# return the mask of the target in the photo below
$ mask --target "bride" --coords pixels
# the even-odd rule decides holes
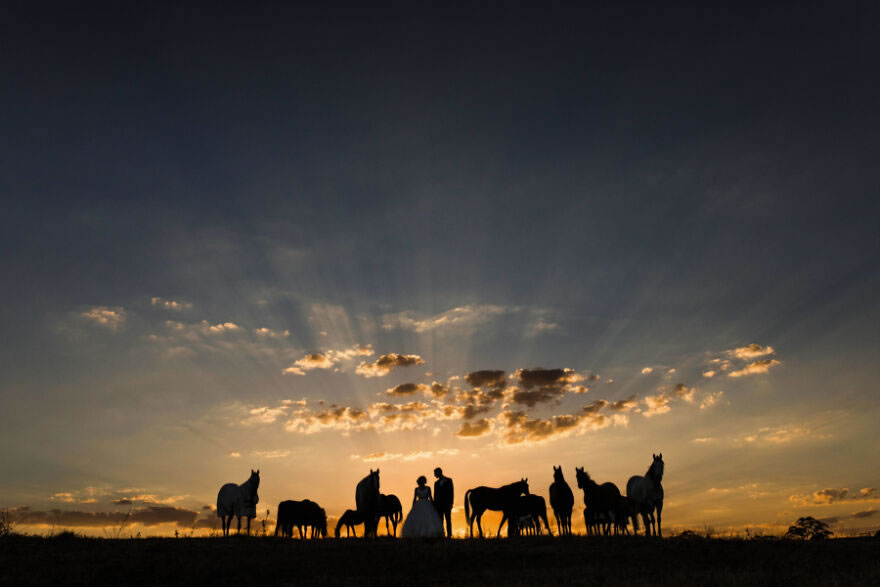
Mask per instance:
[[[417,480],[418,487],[414,491],[413,505],[405,521],[401,531],[401,537],[443,537],[442,521],[434,506],[430,487],[426,486],[427,481],[425,476],[420,476]]]

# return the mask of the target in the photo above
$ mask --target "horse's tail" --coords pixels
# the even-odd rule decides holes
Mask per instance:
[[[402,506],[398,505],[397,509],[393,512],[392,513],[392,522],[396,524],[399,523],[402,519]]]
[[[464,504],[466,517],[466,521],[470,524],[470,494],[474,490],[470,489],[466,491],[464,498]]]

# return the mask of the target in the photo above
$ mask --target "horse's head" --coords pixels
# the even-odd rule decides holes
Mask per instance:
[[[650,469],[658,480],[662,480],[663,475],[665,466],[662,457],[662,453],[658,453],[660,454],[653,455],[653,461]]]
[[[579,488],[583,489],[586,484],[590,478],[588,474],[585,471],[583,467],[576,467],[576,476],[578,487]]]
[[[379,470],[378,468],[374,471],[370,469],[370,479],[371,485],[378,493],[380,486]]]
[[[562,483],[563,481],[564,483],[564,478],[561,466],[558,467],[556,466],[553,467],[554,473],[553,472],[554,480],[554,481]]]
[[[260,483],[259,470],[251,470],[251,474],[248,480],[248,484],[251,491],[251,496],[253,503],[257,503],[255,498],[257,497],[257,491]]]
[[[528,482],[527,478],[522,478],[520,482],[518,482],[519,490],[520,488],[520,493],[524,495],[529,495],[529,489]]]
[[[322,507],[320,510],[320,515],[319,519],[317,523],[317,528],[321,538],[327,538],[327,517],[326,512]],[[339,537],[339,528],[337,525],[336,532],[336,536]]]

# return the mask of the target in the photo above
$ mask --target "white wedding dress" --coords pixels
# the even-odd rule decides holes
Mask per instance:
[[[431,499],[431,491],[429,487],[416,487],[415,496],[412,508],[408,514],[401,531],[401,537],[411,538],[420,537],[444,537],[442,521]]]

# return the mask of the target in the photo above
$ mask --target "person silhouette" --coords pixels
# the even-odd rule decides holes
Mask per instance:
[[[444,476],[441,467],[434,468],[434,475],[437,480],[434,485],[434,504],[440,517],[445,520],[446,532],[447,539],[452,537],[451,513],[454,501],[454,488],[452,479]]]

